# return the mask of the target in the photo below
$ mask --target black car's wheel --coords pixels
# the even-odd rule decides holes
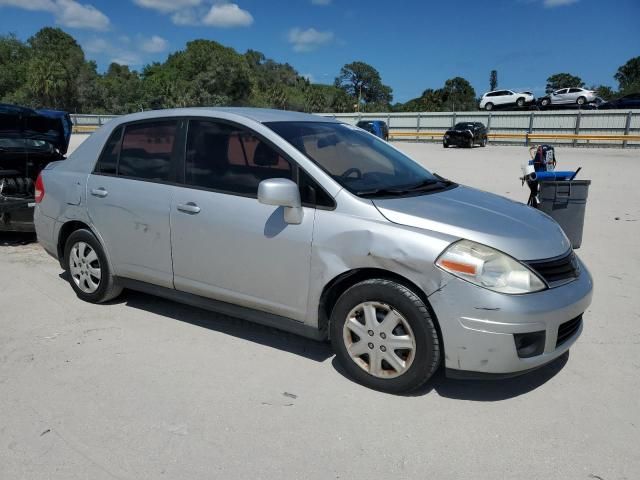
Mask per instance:
[[[471,138],[467,140],[466,147],[469,148],[473,148],[474,143],[473,138]]]
[[[90,231],[82,229],[73,232],[67,240],[64,252],[65,265],[69,275],[69,282],[79,298],[92,303],[101,303],[117,297],[123,289],[115,284],[114,278],[110,270],[106,256],[100,243]]]
[[[371,279],[356,284],[341,295],[332,311],[330,330],[331,341],[338,360],[352,378],[365,386],[391,393],[400,393],[413,390],[424,384],[438,368],[440,361],[440,343],[435,325],[424,302],[412,291],[403,285],[389,280]]]
[[[586,102],[586,98],[581,96],[577,100],[577,104],[580,105],[584,105]]]
[[[516,102],[517,106],[519,107],[523,107],[525,102],[525,99],[523,98],[518,98]]]
[[[448,148],[449,146],[448,142],[444,141],[443,142],[443,148]]]
[[[489,111],[493,110],[494,105],[490,102],[485,105],[485,110]]]

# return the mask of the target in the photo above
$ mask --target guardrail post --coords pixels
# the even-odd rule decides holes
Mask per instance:
[[[530,113],[529,119],[529,123],[528,132],[525,139],[525,145],[528,146],[529,144],[529,135],[533,133],[534,113],[532,110]]]
[[[452,119],[451,128],[455,127],[456,121],[456,112],[453,112]]]
[[[632,117],[632,111],[630,110],[627,115],[625,126],[625,130],[624,135],[629,135]],[[622,148],[626,148],[627,146],[627,140],[623,140]]]
[[[421,114],[419,111],[417,115],[416,132],[419,134],[417,135],[416,136],[416,141],[419,141],[420,139],[420,135],[419,135],[421,127]]]
[[[581,115],[582,111],[578,109],[578,113],[576,117],[575,128],[574,134],[577,135],[579,134],[581,121]],[[572,145],[574,148],[577,144],[577,139],[573,138],[575,139],[572,141]]]

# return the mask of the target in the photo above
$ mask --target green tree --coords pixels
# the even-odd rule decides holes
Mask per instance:
[[[365,104],[374,103],[381,105],[387,110],[393,98],[391,86],[383,85],[379,72],[372,66],[363,62],[356,61],[342,67],[338,76],[334,82],[335,86],[344,90],[350,96],[354,99],[356,104],[363,103]]]
[[[475,110],[476,106],[476,95],[475,91],[469,82],[465,79],[461,77],[455,77],[446,81],[440,93],[442,101],[442,105],[446,111],[464,111]]]
[[[608,101],[616,96],[616,92],[609,86],[601,85],[597,86],[592,86],[590,89],[595,91],[597,96],[602,98],[603,99]]]
[[[135,71],[131,71],[128,66],[115,63],[111,63],[105,73],[98,81],[98,90],[102,95],[102,103],[107,111],[114,114],[123,114],[141,110],[145,107],[142,92],[142,82],[139,74]]]
[[[623,65],[619,67],[614,77],[619,83],[619,89],[623,94],[640,92],[640,56],[631,59]]]
[[[489,90],[492,91],[496,90],[498,86],[498,74],[497,70],[491,70],[490,75],[490,81],[489,79],[490,86]]]
[[[568,73],[557,73],[547,78],[547,82],[545,90],[546,93],[549,94],[556,90],[563,88],[576,87],[584,87],[585,85],[581,78]]]
[[[27,64],[29,59],[30,53],[29,47],[24,43],[16,38],[15,34],[11,34],[4,36],[0,36],[0,101],[7,101],[16,96],[20,95],[19,90],[23,89],[27,79]]]
[[[34,106],[52,107],[72,111],[78,111],[78,90],[80,74],[85,65],[84,53],[79,45],[72,36],[57,28],[44,27],[27,41],[31,49],[31,56],[27,66],[27,83]]]

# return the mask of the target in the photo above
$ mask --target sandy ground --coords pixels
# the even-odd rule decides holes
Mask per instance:
[[[106,306],[81,303],[61,275],[61,267],[36,244],[15,244],[24,237],[0,236],[0,479],[331,479],[407,478],[462,479],[637,479],[640,475],[640,276],[640,189],[640,150],[558,149],[559,169],[583,168],[580,177],[592,179],[583,246],[579,252],[595,278],[596,292],[592,306],[585,314],[585,331],[568,355],[539,371],[512,380],[481,382],[447,380],[438,374],[426,388],[411,396],[391,396],[363,388],[344,377],[327,345],[130,291]],[[529,155],[525,147],[495,147],[445,150],[437,144],[398,144],[434,171],[463,183],[525,201],[528,190],[519,183],[519,165]]]

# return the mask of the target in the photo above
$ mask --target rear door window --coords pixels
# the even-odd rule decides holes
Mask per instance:
[[[116,175],[118,158],[120,150],[123,127],[118,127],[109,138],[103,150],[95,169],[95,172],[108,175]]]
[[[125,129],[120,153],[117,172],[118,176],[157,181],[169,181],[171,176],[171,166],[175,148],[178,125],[176,120],[162,120],[150,122],[144,122],[127,125]]]

